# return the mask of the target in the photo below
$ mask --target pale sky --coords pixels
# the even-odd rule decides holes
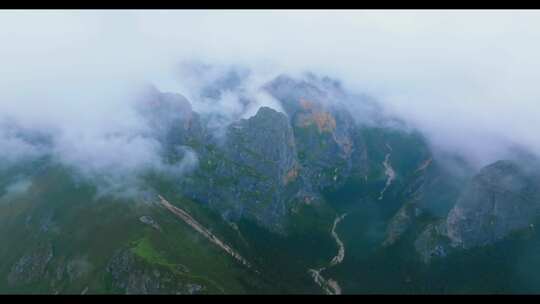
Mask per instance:
[[[438,147],[462,153],[481,164],[501,158],[509,142],[520,143],[540,155],[540,84],[540,11],[334,11],[249,11],[199,11],[114,10],[110,11],[7,11],[0,11],[0,116],[9,116],[28,126],[62,130],[62,146],[75,161],[102,157],[85,155],[81,147],[109,154],[118,146],[105,144],[101,135],[110,130],[130,131],[141,127],[138,120],[129,110],[129,101],[140,84],[150,82],[162,89],[191,96],[197,85],[186,81],[182,82],[174,73],[178,63],[195,60],[220,66],[241,65],[249,68],[263,80],[270,75],[308,71],[339,78],[350,91],[367,93],[380,100],[388,111],[402,117],[422,130]],[[153,143],[132,142],[134,150],[140,145],[140,159],[135,158],[127,166],[137,166],[153,153]]]

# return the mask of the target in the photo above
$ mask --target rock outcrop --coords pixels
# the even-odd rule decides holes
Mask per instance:
[[[421,217],[437,218],[442,219],[446,217],[458,198],[463,186],[465,183],[465,176],[450,172],[446,166],[441,166],[438,161],[430,157],[421,163],[412,173],[404,184],[397,198],[405,202],[391,219],[387,227],[386,238],[382,246],[388,246],[393,244],[399,239],[412,227],[418,223]]]
[[[427,225],[425,229],[418,237],[414,246],[424,262],[429,263],[432,256],[444,256],[451,250],[460,250],[492,244],[505,238],[516,232],[533,227],[540,210],[540,177],[538,171],[519,162],[507,160],[501,160],[485,167],[478,172],[469,182],[446,217],[440,221]]]
[[[310,75],[304,80],[296,80],[286,76],[280,76],[268,84],[266,88],[276,99],[280,100],[291,121],[297,146],[299,161],[304,169],[304,174],[317,190],[324,189],[331,186],[336,187],[342,184],[351,173],[353,167],[353,160],[361,162],[354,164],[359,170],[365,167],[365,149],[363,140],[357,130],[357,126],[350,112],[339,102],[346,94],[338,83],[327,78],[319,79]]]
[[[255,116],[238,121],[228,126],[224,143],[215,146],[201,160],[201,168],[189,179],[185,179],[188,185],[184,187],[188,193],[201,201],[207,202],[212,207],[219,211],[227,218],[236,219],[242,216],[255,220],[262,225],[277,231],[283,229],[285,215],[289,212],[291,199],[296,195],[300,189],[299,165],[296,156],[296,147],[293,132],[287,118],[284,114],[267,107],[261,107]]]
[[[48,243],[41,246],[34,251],[24,255],[13,265],[7,279],[10,286],[14,286],[12,285],[27,284],[33,282],[42,278],[46,273],[47,268],[53,256],[53,249],[52,244]]]
[[[421,259],[424,263],[429,264],[433,258],[442,258],[447,256],[451,249],[447,235],[446,226],[444,221],[429,224],[423,232],[419,236],[416,240],[414,244],[416,250],[419,254]]]
[[[446,221],[449,237],[455,246],[466,248],[490,244],[507,236],[514,231],[528,227],[534,221],[540,210],[540,175],[536,172],[512,161],[499,161],[484,168],[476,175],[460,197],[455,206],[450,212]]]
[[[176,274],[172,271],[164,267],[159,267],[145,264],[141,261],[132,253],[128,250],[123,250],[116,253],[110,261],[107,267],[107,271],[111,277],[112,286],[115,290],[119,290],[126,294],[192,294],[197,293],[203,290],[204,286],[192,283],[186,283],[178,280]]]

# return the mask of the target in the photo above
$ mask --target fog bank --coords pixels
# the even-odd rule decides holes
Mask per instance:
[[[163,91],[182,93],[191,101],[195,110],[204,113],[221,113],[215,128],[240,117],[249,117],[263,104],[280,110],[280,104],[259,88],[265,82],[282,73],[298,75],[306,71],[339,79],[349,92],[368,94],[380,101],[386,112],[402,118],[425,133],[437,148],[462,154],[479,166],[504,157],[508,148],[517,145],[540,155],[540,143],[537,139],[540,128],[540,87],[536,84],[540,71],[540,12],[530,11],[157,11],[8,11],[0,11],[0,67],[0,122],[0,158],[11,160],[49,153],[91,175],[106,172],[119,181],[149,167],[180,172],[191,166],[184,164],[179,168],[169,168],[160,158],[161,148],[154,138],[145,136],[148,126],[134,110],[133,103],[142,87],[150,83]],[[208,83],[214,83],[230,65],[246,71],[240,86],[221,95],[217,103],[209,105],[202,92]],[[10,128],[12,124],[45,133],[52,138],[53,145],[35,145],[14,135]],[[207,64],[209,68],[201,72],[189,65],[195,62]],[[241,100],[246,98],[254,100],[246,109]]]

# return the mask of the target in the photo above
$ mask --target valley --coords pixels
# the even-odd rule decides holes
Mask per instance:
[[[310,273],[317,284],[328,294],[338,295],[342,292],[338,282],[333,279],[325,279],[321,273],[327,269],[336,265],[342,262],[345,256],[345,247],[335,230],[340,221],[344,219],[347,214],[345,213],[335,219],[331,230],[331,234],[335,241],[338,248],[337,254],[333,257],[328,265],[324,267],[316,269],[308,269],[308,273]]]

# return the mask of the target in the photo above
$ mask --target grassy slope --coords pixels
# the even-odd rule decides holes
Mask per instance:
[[[227,255],[213,245],[167,211],[141,202],[116,200],[109,198],[93,200],[94,189],[83,186],[77,188],[63,169],[53,168],[40,176],[35,177],[33,185],[28,192],[14,199],[0,201],[0,237],[8,246],[2,246],[0,250],[0,292],[11,292],[51,293],[55,290],[70,293],[78,293],[87,285],[93,293],[111,292],[104,270],[111,256],[120,248],[129,248],[145,262],[163,267],[171,267],[178,264],[184,265],[190,269],[189,275],[179,274],[179,280],[206,282],[209,292],[244,293],[246,287],[236,278],[252,276]],[[13,287],[8,286],[6,278],[13,264],[23,255],[33,251],[41,244],[51,242],[54,249],[54,257],[47,269],[52,272],[61,262],[74,258],[84,257],[92,265],[90,272],[77,282],[64,281],[53,283],[52,277],[25,285]],[[150,215],[158,222],[162,229],[162,233],[142,223],[137,219],[143,215]],[[40,224],[49,215],[57,228],[46,232],[40,231]],[[192,204],[189,209],[204,222],[208,222],[202,215],[206,210],[195,211],[196,205]]]

